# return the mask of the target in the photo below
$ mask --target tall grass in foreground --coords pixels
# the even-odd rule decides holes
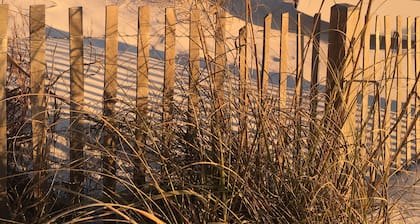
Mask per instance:
[[[82,170],[73,167],[80,162],[58,164],[58,168],[50,161],[51,168],[43,171],[49,175],[39,181],[49,184],[40,201],[35,201],[33,197],[34,188],[39,184],[32,181],[34,172],[27,171],[31,164],[24,164],[31,159],[15,156],[24,151],[16,145],[26,148],[24,142],[31,141],[22,137],[30,134],[23,123],[10,128],[10,148],[11,160],[18,162],[11,172],[9,180],[10,220],[28,223],[81,223],[98,222],[145,223],[378,223],[388,221],[393,205],[387,192],[396,155],[383,165],[385,139],[390,137],[391,130],[379,130],[382,134],[380,139],[364,144],[359,143],[369,125],[353,130],[355,142],[349,144],[348,137],[342,132],[343,112],[335,106],[337,99],[330,96],[324,111],[315,118],[312,111],[307,108],[313,100],[325,98],[324,93],[319,93],[300,106],[289,104],[286,110],[278,110],[278,101],[251,88],[246,91],[247,103],[246,118],[248,122],[247,141],[243,142],[238,125],[242,121],[244,101],[238,100],[239,90],[232,80],[237,79],[234,70],[226,72],[229,86],[225,92],[225,104],[220,104],[213,82],[213,59],[205,58],[206,72],[202,82],[198,87],[199,97],[197,110],[191,110],[188,93],[177,98],[171,109],[173,119],[164,123],[161,118],[161,103],[151,106],[151,113],[139,123],[135,122],[136,107],[129,103],[113,117],[104,116],[86,111],[72,111],[82,114],[89,130]],[[8,101],[9,117],[26,114],[27,107],[16,99],[26,99],[26,95],[13,90]],[[74,192],[65,175],[71,170],[84,175],[85,179],[83,192]],[[100,169],[98,153],[115,162],[115,170]],[[116,150],[105,147],[100,138],[102,131],[107,131],[113,138]],[[144,184],[132,175],[134,168],[139,162],[144,170],[145,178]],[[24,80],[16,83],[22,92],[26,89],[27,76],[11,71],[10,75]],[[184,93],[189,92],[181,79],[177,87]],[[103,179],[113,180],[115,187],[104,186]],[[144,143],[136,142],[136,135],[143,135]],[[50,98],[58,101],[63,100],[51,92]],[[58,119],[53,119],[49,130],[53,130]],[[49,111],[55,118],[59,115],[54,108]],[[394,127],[404,120],[398,115]],[[384,87],[379,86],[377,94],[387,91]],[[415,97],[415,87],[407,97]],[[76,204],[72,199],[76,196],[80,199]],[[201,46],[208,46],[204,38]],[[416,122],[418,111],[416,115],[410,126]],[[392,72],[383,77],[386,81]],[[210,55],[203,47],[204,55]],[[380,100],[374,100],[373,108]],[[388,62],[390,71],[394,67]],[[364,35],[355,34],[359,39]]]

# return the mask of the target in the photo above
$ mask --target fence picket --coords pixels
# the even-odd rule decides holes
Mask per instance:
[[[31,85],[30,83],[31,91],[31,103],[32,125],[33,162],[34,171],[38,171],[35,175],[35,185],[34,196],[37,198],[41,198],[44,190],[41,181],[44,173],[40,171],[47,169],[47,161],[46,132],[46,114],[45,85],[46,68],[45,53],[46,46],[45,45],[45,5],[32,5],[30,8],[30,57]]]
[[[303,37],[301,27],[301,13],[297,13],[296,24],[296,64],[295,83],[294,108],[295,124],[297,128],[295,129],[294,138],[297,139],[301,139],[302,133],[301,123],[302,123],[301,109],[302,97],[302,92],[303,84],[302,86],[303,78]],[[301,161],[302,151],[300,141],[296,141],[296,152],[294,160],[297,164],[297,168],[301,166]],[[297,171],[300,172],[300,170]]]
[[[375,45],[373,71],[373,79],[375,83],[374,86],[374,94],[375,98],[372,107],[374,107],[373,111],[372,134],[372,142],[382,142],[381,117],[381,103],[380,98],[381,98],[379,90],[380,70],[379,64],[383,61],[379,58],[380,56],[380,32],[379,30],[380,26],[379,21],[380,23],[380,17],[376,15],[375,22]],[[373,164],[370,169],[370,179],[373,184],[376,178],[377,167]],[[373,160],[379,160],[384,159],[379,155],[373,155]],[[375,151],[371,153],[376,153]]]
[[[362,45],[363,53],[363,61],[362,65],[363,75],[362,79],[363,79],[362,87],[361,92],[362,97],[361,118],[362,118],[361,125],[361,132],[362,132],[360,141],[362,146],[361,157],[366,158],[367,151],[365,147],[368,139],[367,132],[368,127],[368,123],[370,119],[369,108],[369,93],[373,92],[375,91],[371,91],[371,83],[369,83],[369,80],[372,80],[373,76],[372,70],[370,62],[370,26],[371,22],[369,18],[366,16],[365,24],[363,32],[363,39]]]
[[[163,102],[163,122],[164,122],[163,141],[164,151],[167,155],[170,142],[171,130],[173,126],[172,122],[173,118],[174,96],[175,72],[175,58],[176,54],[175,41],[176,22],[175,9],[173,8],[166,8],[165,13],[165,58],[164,79]]]
[[[7,122],[6,99],[6,87],[7,65],[7,52],[8,40],[7,36],[8,24],[8,5],[1,4],[0,7],[0,218],[6,219],[8,217],[7,210],[7,179],[4,178],[7,176],[8,161],[7,163]]]
[[[264,30],[263,49],[262,68],[260,82],[258,83],[259,85],[259,93],[262,100],[266,97],[268,85],[269,78],[269,74],[270,46],[271,33],[272,19],[272,13],[268,13],[264,19]]]
[[[314,15],[312,39],[312,58],[311,62],[312,64],[311,68],[310,101],[310,112],[312,121],[315,121],[317,116],[318,99],[319,89],[319,76],[320,48],[321,26],[321,14],[318,13]],[[313,136],[315,131],[314,122],[310,122],[311,127],[310,128]]]
[[[142,162],[143,156],[143,149],[146,143],[146,136],[148,120],[148,106],[149,84],[149,54],[150,22],[150,6],[143,6],[138,8],[138,23],[137,46],[137,77],[136,100],[137,113],[136,114],[136,122],[139,127],[136,131],[136,138],[138,150],[137,155],[135,155],[135,165],[134,180],[137,186],[139,186],[145,183],[145,168]]]
[[[391,102],[390,97],[391,95],[392,83],[389,77],[391,74],[390,68],[391,60],[391,40],[390,21],[390,17],[385,15],[384,20],[384,24],[385,46],[385,53],[384,58],[385,56],[384,73],[385,77],[383,77],[385,80],[385,94],[384,98],[386,99],[385,106],[384,118],[383,123],[383,127],[385,140],[384,157],[384,167],[389,167],[390,162],[391,142],[391,135],[390,131],[391,119]]]
[[[298,122],[300,123],[300,114],[298,110],[300,109],[302,97],[302,93],[303,71],[303,39],[301,27],[301,13],[297,13],[296,24],[297,33],[296,34],[296,65],[295,84],[296,82],[295,91],[295,103],[294,107]]]
[[[397,99],[396,106],[396,115],[397,119],[403,113],[403,109],[404,99],[403,95],[406,91],[403,91],[404,85],[403,83],[404,79],[402,71],[402,38],[403,40],[402,33],[402,20],[401,16],[397,16],[396,21],[396,26],[397,32],[396,30],[397,37],[396,35],[397,40],[396,71],[397,71],[396,76],[397,87],[396,90]],[[403,144],[402,140],[403,122],[397,120],[398,124],[397,124],[395,132],[396,132],[396,145],[397,147],[395,164],[397,169],[401,168],[402,151],[399,151],[398,148],[401,144]]]
[[[190,17],[190,28],[189,51],[189,64],[190,68],[189,85],[189,92],[188,96],[189,100],[188,107],[189,105],[189,121],[194,124],[196,119],[199,115],[199,110],[198,106],[199,100],[199,95],[198,89],[200,69],[200,37],[199,33],[200,17],[200,11],[198,8],[194,8],[191,12]],[[191,140],[195,139],[196,132],[198,127],[192,127],[190,132],[191,136]]]
[[[216,97],[215,107],[216,111],[216,117],[217,115],[216,121],[222,122],[224,122],[222,110],[224,109],[222,107],[224,103],[224,84],[226,72],[227,64],[225,40],[226,15],[226,13],[224,10],[220,9],[217,14],[216,18],[215,43],[215,62],[214,81],[214,85]]]
[[[345,119],[342,131],[347,140],[349,151],[353,153],[357,156],[361,156],[359,152],[354,150],[354,145],[356,142],[356,131],[358,124],[356,123],[357,105],[357,99],[359,94],[360,86],[361,74],[355,70],[359,67],[361,47],[361,39],[358,35],[362,32],[362,27],[358,25],[360,8],[356,6],[349,6],[347,9],[346,35],[347,33],[346,50],[346,56],[343,69],[344,80],[344,90],[345,104],[343,104],[345,112],[344,111]]]
[[[415,20],[415,77],[417,78],[420,74],[420,17],[416,17]],[[417,118],[416,125],[416,131],[415,136],[416,134],[416,144],[415,142],[416,148],[416,152],[415,161],[417,161],[420,157],[420,120],[418,119]],[[418,109],[419,111],[420,106],[420,100],[417,96],[415,102],[416,108],[415,112],[416,114]],[[418,84],[417,83],[416,89],[419,94],[420,92],[420,85]]]
[[[287,104],[287,89],[288,67],[288,50],[289,20],[289,13],[283,13],[281,17],[281,32],[280,49],[279,76],[280,74],[279,81],[279,99],[280,103],[279,104],[282,121],[285,122],[285,116]]]
[[[414,85],[414,78],[412,70],[413,66],[412,65],[413,50],[412,49],[412,28],[413,22],[411,17],[407,17],[407,59],[406,82],[406,95],[408,96],[410,95],[410,91],[413,89]],[[410,165],[412,158],[412,147],[413,145],[412,132],[406,134],[410,137],[407,139],[406,146],[406,163]],[[411,122],[413,122],[412,109],[413,103],[413,99],[411,99],[407,102],[407,110],[406,127],[409,127]]]
[[[83,173],[77,170],[83,169],[83,149],[85,145],[85,139],[83,119],[83,113],[82,113],[84,101],[84,87],[83,54],[83,34],[82,11],[81,7],[69,8],[69,21],[70,49],[70,125],[71,123],[70,132],[70,160],[72,164],[70,175],[70,182],[72,185],[72,191],[80,193],[82,189],[81,183],[83,183],[84,177]],[[78,202],[79,200],[78,194],[73,194],[76,196],[74,203]]]
[[[240,113],[239,117],[240,131],[240,141],[241,145],[240,149],[246,151],[247,147],[248,135],[247,125],[248,117],[247,119],[248,105],[247,89],[248,81],[248,69],[246,49],[247,47],[247,36],[246,27],[242,27],[239,32],[239,61],[239,71],[240,75],[239,79],[240,105],[239,113]]]
[[[114,107],[116,103],[117,89],[118,47],[118,6],[107,6],[106,9],[105,46],[105,64],[104,87],[104,92],[103,113],[105,117],[112,119],[115,115],[115,111]],[[116,145],[115,134],[111,132],[112,127],[106,127],[106,129],[103,133],[103,143],[104,147],[107,152],[102,152],[104,172],[109,172],[108,175],[115,175],[116,173],[115,161]],[[111,177],[105,176],[103,181],[104,189],[107,189],[111,191],[115,190],[115,179]],[[112,123],[108,122],[107,126],[112,125]]]

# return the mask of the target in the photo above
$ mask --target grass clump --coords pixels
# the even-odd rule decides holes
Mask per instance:
[[[385,139],[390,138],[392,130],[382,130],[378,141],[372,140],[362,143],[368,124],[355,128],[351,139],[342,130],[348,111],[336,105],[356,99],[346,99],[344,88],[339,85],[328,93],[307,94],[311,98],[298,104],[288,103],[285,108],[280,108],[277,96],[264,93],[251,87],[255,80],[247,80],[245,98],[237,99],[242,87],[239,83],[236,64],[229,69],[226,65],[224,72],[228,85],[221,92],[214,83],[217,67],[207,48],[203,47],[204,57],[200,81],[195,92],[186,89],[186,84],[191,77],[190,69],[178,80],[175,93],[181,93],[171,98],[170,119],[162,118],[162,103],[150,99],[149,114],[140,113],[133,104],[128,103],[110,117],[87,111],[71,111],[83,117],[86,131],[86,143],[83,160],[58,162],[51,159],[48,169],[42,171],[45,175],[34,184],[34,174],[41,171],[27,171],[33,164],[25,164],[32,159],[16,155],[31,154],[30,147],[22,143],[31,139],[19,140],[24,136],[30,136],[28,124],[23,121],[28,109],[27,104],[19,99],[27,100],[28,87],[23,85],[9,91],[8,99],[8,119],[19,121],[9,125],[9,146],[11,158],[22,170],[16,168],[9,172],[8,208],[11,214],[7,219],[25,223],[86,223],[90,222],[153,223],[356,223],[389,222],[392,205],[388,191],[396,157],[384,162]],[[51,133],[59,122],[59,110],[55,103],[48,116],[53,118],[47,133]],[[68,179],[69,172],[80,173],[84,178],[80,192]],[[8,76],[16,78],[14,84],[27,83],[27,78],[10,67]],[[324,98],[325,109],[314,115],[314,111],[306,107]],[[49,95],[51,102],[69,104],[50,89]],[[381,101],[379,95],[384,88],[380,83],[375,100],[370,106],[377,107]],[[43,198],[35,198],[34,193],[36,186],[46,186],[42,191]],[[209,15],[210,27],[219,28]],[[289,94],[288,100],[296,102],[297,95]],[[54,142],[54,134],[49,134],[47,143]],[[105,144],[102,137],[105,133],[111,140]],[[256,32],[251,24],[247,24],[250,34]],[[201,46],[208,46],[205,38],[201,37]],[[198,101],[191,100],[191,95],[197,93]],[[252,76],[259,76],[261,71],[256,70]],[[334,76],[343,77],[339,69]],[[413,97],[414,89],[406,97]],[[251,41],[255,49],[255,36]],[[403,122],[400,116],[395,123]],[[198,5],[205,9],[205,3]],[[25,62],[15,62],[16,66]]]

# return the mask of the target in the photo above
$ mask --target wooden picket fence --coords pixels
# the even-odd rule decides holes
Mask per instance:
[[[368,144],[373,141],[385,141],[383,163],[387,164],[393,161],[398,168],[417,160],[420,154],[420,124],[417,120],[419,113],[420,100],[418,94],[420,87],[417,83],[420,72],[420,17],[407,19],[406,33],[403,33],[403,21],[401,17],[396,18],[396,32],[391,36],[390,16],[367,18],[363,24],[358,19],[357,8],[340,5],[336,5],[331,10],[329,34],[328,61],[325,112],[334,111],[341,114],[335,120],[345,136],[350,149],[357,144]],[[46,170],[48,152],[46,143],[47,127],[45,92],[46,61],[45,6],[41,5],[30,6],[30,60],[32,135],[34,170]],[[83,121],[84,89],[84,77],[82,8],[70,8],[69,12],[70,70],[70,160],[74,169],[82,169],[85,141]],[[137,123],[142,124],[136,132],[136,140],[139,147],[146,143],[144,134],[147,127],[143,119],[148,116],[149,88],[149,64],[150,8],[145,6],[139,8],[138,17],[137,66],[137,89],[136,93]],[[118,6],[106,6],[105,67],[103,101],[103,116],[114,117],[117,93],[118,53]],[[8,64],[8,5],[0,5],[0,185],[1,199],[4,199],[7,186],[7,146],[6,79]],[[163,92],[163,108],[162,121],[168,131],[162,133],[170,133],[174,110],[174,95],[176,67],[175,35],[176,13],[174,8],[167,8],[165,16],[165,58]],[[214,86],[216,97],[215,101],[216,121],[222,125],[223,115],[225,71],[227,67],[225,43],[225,29],[226,17],[224,12],[218,12],[215,35]],[[249,48],[249,27],[246,26],[239,31],[239,82],[240,98],[239,131],[241,148],[246,149],[248,132],[252,132],[247,123],[248,92],[249,74],[247,56]],[[192,9],[190,17],[190,46],[189,50],[190,76],[188,90],[190,114],[194,114],[198,109],[199,96],[197,87],[200,74],[200,9]],[[321,18],[321,14],[315,14],[311,36],[312,56],[311,61],[310,99],[309,110],[314,120],[319,112],[319,78]],[[284,12],[281,16],[281,41],[278,90],[279,110],[289,110],[287,91],[288,60],[289,14]],[[272,15],[265,16],[262,72],[257,75],[258,93],[261,98],[268,93],[270,42]],[[300,13],[297,20],[296,87],[295,85],[294,106],[303,108],[303,63],[308,63],[304,59]],[[102,134],[103,146],[115,153],[117,149],[112,130],[105,130]],[[79,172],[70,172],[70,181],[73,185],[73,191],[80,192],[83,175]],[[135,180],[138,185],[145,182],[144,168],[137,162]],[[115,161],[110,155],[103,155],[103,167],[109,170],[115,169]],[[103,181],[105,186],[115,186],[115,180],[105,177]],[[396,112],[392,113],[392,95],[396,95]],[[355,129],[364,129],[364,134],[358,137],[355,134]],[[384,20],[384,40],[382,40],[380,22]],[[403,53],[403,37],[407,37],[406,44],[407,53]],[[162,147],[168,146],[167,138],[163,137]],[[38,172],[34,178],[42,178],[43,172]],[[35,197],[41,197],[43,192],[35,192]],[[392,121],[404,118],[406,123]],[[406,63],[406,71],[403,71],[402,63]],[[407,158],[401,158],[403,149]],[[375,26],[375,33],[370,32],[372,26]],[[395,81],[398,88],[392,88]],[[390,142],[395,134],[395,142]],[[359,112],[361,120],[356,119]],[[373,51],[375,58],[370,58]],[[356,100],[361,97],[360,103]]]

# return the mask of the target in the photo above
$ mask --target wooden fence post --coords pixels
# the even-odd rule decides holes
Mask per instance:
[[[165,58],[164,79],[163,102],[163,121],[164,125],[163,136],[163,148],[165,156],[169,156],[170,142],[171,136],[173,124],[174,99],[174,95],[175,75],[176,69],[175,65],[176,49],[175,44],[176,21],[175,8],[166,8],[165,13]]]
[[[35,186],[34,194],[35,198],[41,199],[43,196],[43,187],[46,183],[41,183],[44,181],[45,169],[47,169],[47,159],[48,154],[46,142],[46,111],[45,88],[46,65],[45,54],[46,45],[45,44],[46,39],[45,32],[45,5],[32,5],[30,8],[30,57],[31,85],[30,83],[31,91],[31,103],[32,125],[33,162],[33,167],[36,172],[34,179]],[[42,208],[38,206],[38,212],[41,212]],[[41,202],[39,206],[43,206]]]
[[[111,121],[115,115],[115,111],[114,107],[116,103],[117,91],[117,72],[118,66],[117,62],[118,52],[118,6],[107,6],[106,9],[105,46],[105,65],[104,88],[103,114],[106,120]],[[115,179],[111,176],[116,174],[115,165],[116,142],[114,134],[111,127],[106,127],[103,133],[103,143],[104,149],[108,151],[103,153],[103,172],[110,176],[104,176],[103,183],[105,188],[111,191],[115,190]],[[108,122],[105,126],[112,125],[112,122]]]
[[[137,111],[136,115],[137,123],[139,126],[136,132],[136,138],[138,150],[134,160],[135,164],[134,181],[137,186],[145,185],[145,168],[142,161],[144,157],[144,149],[146,142],[148,119],[148,105],[149,85],[149,81],[148,77],[149,73],[149,59],[150,51],[149,53],[150,23],[150,6],[144,6],[138,8],[138,24],[137,47],[137,84],[136,101]]]
[[[2,179],[7,177],[7,154],[8,150],[7,145],[7,121],[6,98],[6,87],[7,65],[7,55],[8,39],[7,35],[8,25],[8,5],[1,4],[0,7],[0,218],[4,219],[8,218],[7,201],[7,179]]]
[[[239,117],[240,133],[240,150],[246,151],[248,143],[247,144],[248,138],[247,139],[248,134],[247,123],[248,119],[247,115],[248,109],[248,98],[247,94],[248,76],[247,53],[246,55],[247,41],[247,32],[246,27],[242,27],[239,32],[239,71],[240,75],[239,79],[240,105],[239,113],[240,113]]]
[[[341,130],[346,139],[346,144],[351,151],[355,142],[355,136],[354,132],[355,128],[355,113],[357,97],[357,88],[354,82],[356,73],[353,70],[355,66],[353,60],[358,51],[355,37],[355,27],[359,8],[342,4],[336,4],[331,9],[328,54],[328,64],[329,68],[327,71],[327,111],[333,111],[332,118],[338,127],[341,127]]]
[[[69,8],[70,56],[70,136],[70,159],[71,165],[70,176],[71,190],[75,192],[73,203],[78,203],[80,199],[78,195],[82,189],[82,184],[84,180],[84,176],[80,169],[83,169],[83,149],[85,145],[83,113],[84,95],[83,46],[83,34],[82,11],[81,7]]]

